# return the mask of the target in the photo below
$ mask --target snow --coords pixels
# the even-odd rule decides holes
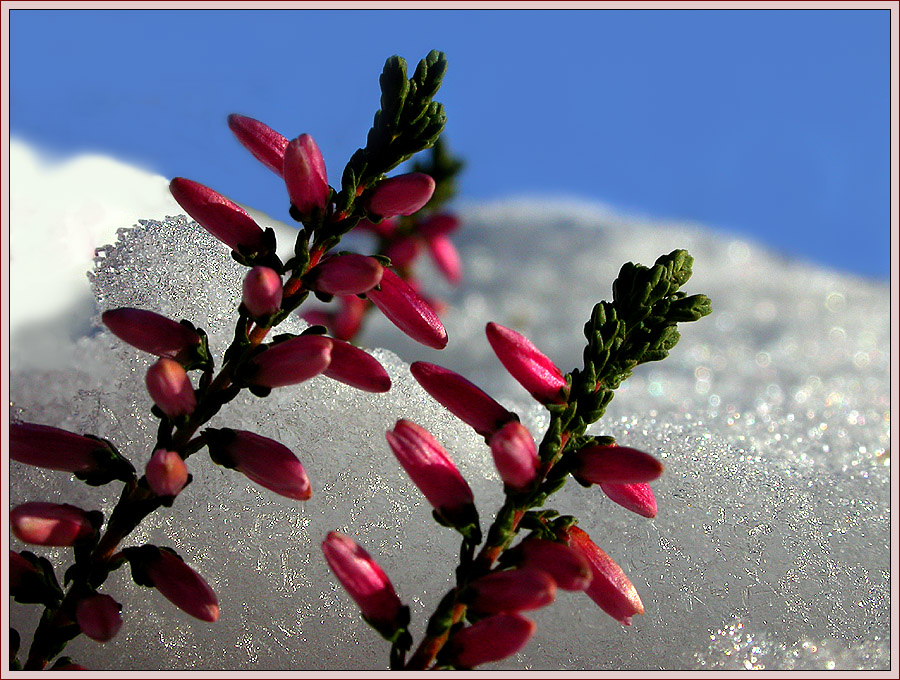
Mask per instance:
[[[349,533],[378,560],[413,613],[414,637],[451,581],[459,541],[430,520],[430,510],[389,452],[383,433],[401,416],[428,428],[444,444],[473,488],[485,522],[502,498],[484,441],[429,398],[408,374],[408,363],[422,358],[461,372],[520,414],[537,437],[547,420],[491,353],[482,329],[489,319],[518,329],[566,370],[577,365],[583,345],[581,327],[595,301],[609,298],[616,271],[627,259],[650,265],[658,255],[683,246],[695,256],[695,275],[685,290],[711,296],[714,315],[683,327],[683,339],[665,362],[643,366],[623,385],[596,431],[662,457],[667,471],[654,487],[661,510],[654,521],[631,515],[594,490],[568,484],[549,506],[579,516],[581,525],[626,571],[642,597],[647,613],[625,629],[578,593],[560,593],[555,604],[534,614],[539,630],[522,653],[485,669],[653,670],[658,669],[888,669],[891,661],[889,286],[799,262],[701,226],[623,217],[602,205],[524,197],[490,204],[461,204],[464,227],[457,238],[465,268],[465,283],[456,291],[427,276],[427,288],[452,303],[444,319],[451,343],[441,352],[412,343],[383,318],[372,317],[362,341],[375,349],[395,383],[384,396],[359,392],[324,378],[231,403],[210,425],[248,429],[279,440],[298,454],[312,479],[314,498],[302,504],[283,499],[210,462],[204,451],[187,460],[194,480],[174,505],[137,530],[130,540],[172,546],[208,580],[220,598],[222,616],[215,625],[195,621],[120,570],[102,588],[125,605],[121,634],[103,646],[79,637],[66,652],[92,668],[188,670],[387,669],[387,645],[362,620],[325,565],[318,545],[330,529]],[[38,160],[28,148],[12,146],[12,201],[11,416],[110,438],[140,468],[147,462],[155,431],[142,378],[150,360],[106,333],[98,323],[98,311],[128,304],[191,320],[207,330],[214,350],[225,350],[243,271],[220,244],[172,207],[163,179],[107,159]],[[90,488],[59,474],[12,464],[10,501],[59,500],[110,511],[117,487]],[[37,620],[37,608],[10,603],[11,623],[27,639]],[[51,249],[59,265],[34,273],[49,241],[82,246]],[[88,286],[89,243],[102,247]],[[278,243],[290,249],[288,227],[281,226]],[[35,550],[63,561],[65,549]]]

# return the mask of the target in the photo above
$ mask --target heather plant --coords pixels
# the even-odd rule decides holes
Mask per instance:
[[[308,133],[290,140],[255,119],[233,114],[227,122],[240,143],[284,181],[298,233],[290,259],[278,258],[274,230],[261,228],[242,207],[212,189],[186,178],[173,178],[169,190],[190,217],[230,248],[232,257],[247,268],[232,339],[218,368],[205,331],[187,320],[175,321],[150,310],[126,308],[104,310],[101,321],[120,340],[157,358],[144,377],[159,429],[142,475],[111,441],[42,424],[17,422],[10,427],[10,455],[17,462],[69,473],[89,485],[122,484],[119,500],[109,515],[63,503],[30,501],[11,509],[12,535],[29,545],[71,547],[71,562],[58,580],[57,565],[29,550],[10,551],[10,590],[15,600],[44,608],[27,654],[19,660],[19,633],[11,631],[13,669],[79,669],[62,651],[80,633],[101,643],[112,639],[122,626],[122,608],[104,586],[111,573],[127,565],[135,583],[155,590],[189,615],[209,623],[220,617],[217,596],[203,578],[168,546],[127,544],[129,537],[150,515],[185,500],[195,454],[205,449],[214,464],[236,471],[263,488],[295,501],[308,501],[316,489],[298,457],[282,443],[250,431],[205,425],[244,390],[262,399],[273,390],[321,375],[367,392],[388,392],[391,378],[375,357],[352,343],[367,308],[377,308],[402,331],[426,346],[442,349],[449,339],[436,311],[418,294],[411,263],[423,248],[452,283],[459,279],[459,260],[448,236],[458,221],[446,208],[460,164],[438,142],[446,120],[442,105],[434,100],[447,65],[443,54],[432,51],[409,78],[403,59],[389,58],[381,76],[381,103],[364,146],[351,156],[336,187],[330,185],[322,154]],[[536,625],[521,613],[551,604],[558,588],[584,592],[612,617],[625,625],[644,610],[639,596],[623,571],[576,523],[544,505],[571,477],[584,486],[596,485],[616,503],[649,518],[657,512],[650,483],[662,473],[661,463],[646,453],[586,431],[601,418],[616,389],[638,364],[664,359],[680,337],[675,325],[709,314],[709,299],[680,290],[691,275],[691,256],[679,250],[659,258],[653,267],[625,264],[613,286],[613,301],[598,303],[585,327],[584,366],[564,374],[522,334],[494,323],[487,324],[487,340],[505,367],[549,413],[549,426],[539,444],[517,416],[463,376],[434,364],[414,361],[409,370],[425,391],[484,438],[504,486],[504,501],[487,528],[473,492],[439,441],[417,423],[402,418],[386,434],[386,445],[432,507],[435,521],[462,536],[455,584],[439,602],[414,650],[409,609],[366,548],[336,531],[322,537],[323,557],[371,626],[390,642],[390,669],[465,669],[505,658],[526,644]],[[338,298],[341,309],[299,334],[269,334],[306,302],[310,294],[326,302]],[[376,253],[372,256],[336,250],[344,235],[355,229],[377,234]],[[434,152],[410,172],[387,176],[400,164],[427,148]],[[360,302],[348,324],[347,300]]]

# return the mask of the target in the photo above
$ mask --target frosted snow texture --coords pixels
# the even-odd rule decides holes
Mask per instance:
[[[684,246],[695,256],[695,275],[685,289],[712,297],[714,315],[684,327],[683,340],[665,362],[644,366],[622,387],[596,431],[664,458],[667,472],[654,486],[661,511],[655,521],[637,517],[609,502],[600,491],[569,484],[549,505],[582,518],[580,525],[629,573],[647,610],[626,630],[581,594],[560,592],[555,604],[534,614],[539,631],[521,654],[485,669],[884,669],[890,667],[889,554],[889,292],[886,286],[804,265],[689,225],[657,225],[622,219],[594,207],[521,202],[467,207],[459,240],[468,278],[458,291],[442,290],[452,304],[445,318],[451,344],[441,353],[414,344],[382,318],[372,317],[364,342],[393,348],[406,360],[426,359],[458,370],[518,411],[538,438],[547,420],[493,358],[482,331],[488,319],[517,328],[567,370],[577,365],[584,342],[580,331],[594,301],[610,297],[610,284],[626,259],[649,264],[659,255]],[[487,447],[474,433],[433,402],[408,375],[407,363],[385,350],[375,350],[395,382],[387,396],[361,393],[324,378],[274,392],[268,399],[238,398],[210,424],[247,429],[278,439],[300,456],[313,482],[314,499],[302,504],[282,499],[211,463],[204,451],[187,460],[195,480],[174,505],[134,533],[131,543],[151,541],[173,547],[208,580],[220,597],[222,619],[211,625],[193,620],[152,591],[134,585],[126,569],[116,572],[102,589],[124,603],[125,623],[118,637],[103,645],[79,637],[66,653],[96,669],[386,669],[387,645],[364,623],[324,565],[318,544],[332,528],[349,533],[376,557],[413,611],[415,637],[449,583],[459,544],[451,531],[434,526],[429,509],[391,455],[382,434],[401,416],[427,427],[443,442],[474,489],[485,524],[502,497]],[[204,326],[219,353],[226,347],[243,271],[207,233],[181,216],[120,231],[117,245],[104,249],[92,281],[100,310],[126,305],[146,308]],[[142,379],[150,360],[98,328],[37,369],[34,356],[13,348],[13,416],[110,438],[141,468],[149,457],[155,429]],[[56,499],[110,511],[118,487],[89,488],[57,474],[13,464],[11,502]],[[36,621],[36,608],[11,604],[12,624],[27,638]],[[36,550],[61,561],[65,550]]]

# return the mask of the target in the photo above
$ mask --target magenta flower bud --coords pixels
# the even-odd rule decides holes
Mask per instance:
[[[156,556],[144,565],[146,578],[160,593],[174,605],[193,617],[208,622],[215,622],[219,616],[219,608],[216,595],[204,579],[173,552],[166,549],[156,549]]]
[[[132,308],[120,308],[104,312],[101,317],[103,322],[115,336],[138,349],[162,357],[177,358],[191,348],[200,343],[200,336],[194,331],[184,325],[153,312]]]
[[[148,369],[145,380],[147,390],[155,404],[170,418],[175,419],[190,415],[196,406],[196,398],[189,378],[184,368],[176,361],[166,358],[161,358]]]
[[[334,295],[353,295],[365,293],[378,285],[381,280],[384,269],[380,262],[374,258],[353,253],[342,254],[324,259],[309,271],[304,278],[304,282],[309,288],[322,292]]]
[[[75,610],[76,621],[83,634],[92,639],[99,642],[106,642],[114,638],[122,626],[121,605],[108,595],[100,594],[93,594],[78,601]]]
[[[414,362],[410,367],[410,372],[419,384],[436,400],[456,416],[474,428],[477,433],[488,438],[510,421],[515,420],[516,416],[502,406],[482,390],[462,376],[448,369],[427,362]]]
[[[590,564],[580,553],[565,544],[543,539],[528,538],[510,551],[514,563],[525,569],[534,568],[548,573],[554,580],[559,588],[570,591],[584,590],[589,584],[592,578]]]
[[[554,602],[557,587],[553,578],[546,572],[536,569],[525,568],[492,572],[475,580],[470,584],[467,596],[472,610],[480,614],[492,614],[504,612],[516,612],[540,608]]]
[[[321,546],[328,565],[343,587],[360,608],[362,615],[382,633],[388,636],[396,630],[400,624],[402,605],[390,581],[381,568],[362,547],[345,535],[331,531]]]
[[[451,240],[445,236],[435,236],[427,241],[429,252],[437,268],[440,270],[450,283],[458,284],[462,277],[462,273],[459,255]]]
[[[623,484],[644,483],[658,478],[663,472],[663,464],[645,452],[626,447],[616,446],[605,446],[596,444],[584,447],[575,454],[575,465],[572,473],[579,481],[595,484],[608,483]]]
[[[567,383],[560,370],[524,336],[512,330],[492,322],[487,324],[486,331],[488,340],[497,356],[508,371],[535,399],[544,404],[564,404],[567,399]]]
[[[282,496],[297,500],[308,500],[311,496],[311,486],[305,470],[296,455],[279,442],[247,431],[224,429],[207,429],[203,431],[212,461],[229,469],[235,469],[257,484]]]
[[[435,188],[435,181],[428,175],[421,173],[410,173],[389,178],[382,181],[373,189],[366,202],[366,208],[369,212],[382,217],[391,217],[399,215],[411,215],[426,205],[433,195]]]
[[[324,375],[364,391],[379,393],[389,391],[391,386],[391,379],[382,365],[370,354],[344,341],[336,339],[331,339],[332,344],[330,365],[324,370]]]
[[[310,135],[304,134],[289,143],[285,150],[283,162],[283,175],[291,202],[294,207],[304,220],[312,218],[315,214],[324,212],[330,193],[324,161],[318,146]]]
[[[361,231],[367,231],[381,238],[386,239],[392,236],[395,232],[398,225],[396,221],[392,219],[384,219],[377,223],[375,223],[367,219],[363,218],[359,222],[355,228]]]
[[[348,341],[354,338],[360,329],[368,302],[354,295],[341,296],[339,300],[340,307],[333,317],[331,330],[334,337],[343,340]]]
[[[261,318],[275,313],[280,309],[282,300],[283,288],[281,276],[274,270],[268,267],[256,266],[250,270],[244,279],[242,302],[249,313],[255,318]]]
[[[230,114],[227,119],[229,127],[240,143],[251,152],[253,156],[271,170],[282,177],[283,172],[283,160],[289,140],[258,120],[237,114]]]
[[[389,244],[385,249],[384,253],[391,261],[392,266],[401,268],[409,266],[415,259],[418,255],[421,245],[420,240],[411,236],[401,236]]]
[[[158,448],[153,454],[147,464],[145,474],[150,489],[156,494],[163,497],[176,496],[184,487],[187,483],[189,475],[186,465],[179,453]]]
[[[107,445],[98,440],[82,436],[54,427],[30,423],[11,423],[10,428],[10,444],[9,451],[11,460],[38,467],[74,473],[95,471],[104,459],[104,451],[109,451]]]
[[[386,438],[393,452],[412,480],[440,516],[456,527],[471,522],[474,509],[474,496],[469,486],[443,448],[427,430],[410,421],[401,419],[397,421],[393,431],[387,431]]]
[[[170,182],[170,191],[175,199],[187,213],[191,217],[214,236],[235,251],[245,250],[251,253],[260,252],[264,247],[264,232],[248,213],[231,200],[203,185],[188,179],[177,177]]]
[[[27,559],[17,552],[9,550],[9,581],[11,594],[14,595],[17,590],[27,587],[28,582],[35,577],[42,578],[42,573]]]
[[[385,269],[379,286],[366,293],[367,298],[380,309],[385,316],[402,331],[415,340],[433,349],[444,349],[448,340],[446,331],[434,310],[417,294],[413,288],[389,269]]]
[[[510,421],[499,430],[491,436],[489,443],[496,467],[504,484],[518,491],[524,490],[530,486],[536,477],[539,466],[539,462],[536,445],[529,431],[519,421]]]
[[[456,216],[449,214],[438,214],[428,218],[418,227],[417,234],[427,240],[440,236],[445,236],[456,230],[459,226],[459,221]]]
[[[645,483],[622,484],[610,483],[600,483],[600,488],[612,501],[633,512],[648,518],[654,518],[657,514],[657,503],[651,487]]]
[[[10,521],[13,534],[25,543],[48,546],[69,546],[84,538],[91,536],[95,531],[95,524],[90,513],[71,505],[42,502],[27,502],[10,511]]]
[[[455,667],[469,669],[484,664],[502,660],[521,650],[529,641],[536,629],[536,624],[528,618],[515,613],[500,613],[481,620],[470,626],[458,630],[448,642],[448,658]]]
[[[625,625],[631,625],[633,615],[644,613],[644,607],[636,590],[619,566],[600,548],[595,544],[585,532],[575,525],[567,529],[565,536],[569,546],[575,549],[585,557],[590,565],[592,573],[591,584],[585,589],[585,593],[608,614]]]
[[[252,384],[273,388],[296,384],[307,380],[323,372],[329,366],[332,343],[328,338],[312,335],[300,336],[271,345],[251,362],[250,368],[253,372],[249,379]]]

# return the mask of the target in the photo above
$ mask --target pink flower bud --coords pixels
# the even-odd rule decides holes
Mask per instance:
[[[10,428],[10,444],[9,451],[11,459],[26,464],[44,468],[75,473],[94,471],[105,458],[104,453],[110,450],[103,442],[53,427],[29,423],[11,423]]]
[[[382,278],[383,268],[380,262],[374,258],[353,253],[342,254],[324,259],[309,271],[304,278],[304,283],[312,289],[334,295],[353,295],[365,293],[378,285]]]
[[[536,629],[536,623],[516,613],[501,613],[481,620],[456,632],[448,643],[448,659],[458,668],[472,668],[484,664],[502,660],[521,650],[531,638]]]
[[[510,421],[499,430],[491,436],[489,443],[496,467],[504,483],[513,489],[521,491],[530,486],[535,479],[539,465],[537,450],[534,440],[529,431],[519,421]]]
[[[232,113],[228,118],[229,127],[240,143],[251,152],[253,156],[281,177],[283,173],[283,160],[289,140],[259,121],[248,117]]]
[[[291,202],[304,220],[311,218],[317,213],[324,212],[330,193],[324,161],[318,146],[310,135],[304,134],[290,142],[285,149],[283,164],[283,175]]]
[[[159,549],[157,556],[145,565],[147,578],[160,593],[173,604],[195,618],[209,622],[215,622],[219,616],[219,608],[216,595],[204,579],[173,552],[165,549]]]
[[[94,594],[78,600],[75,611],[77,622],[83,634],[92,639],[99,642],[106,642],[114,638],[122,626],[121,605],[108,595]]]
[[[474,428],[477,433],[488,438],[510,421],[516,419],[515,415],[503,407],[485,392],[462,376],[448,369],[427,362],[414,362],[410,367],[410,372],[419,384],[435,399],[456,416]]]
[[[345,535],[331,531],[322,545],[323,553],[330,568],[344,588],[359,607],[363,616],[368,620],[381,632],[388,635],[397,629],[400,620],[402,605],[390,581],[381,568],[362,547]]]
[[[510,551],[515,563],[524,568],[536,568],[549,574],[554,580],[559,588],[570,591],[577,591],[584,590],[589,584],[592,578],[590,564],[580,553],[565,544],[543,539],[528,538]]]
[[[556,583],[548,573],[537,569],[526,568],[492,572],[473,581],[469,587],[470,608],[480,614],[491,614],[503,612],[516,612],[540,608],[552,603],[555,599]]]
[[[583,555],[590,565],[593,576],[590,585],[585,589],[585,593],[608,614],[625,625],[631,625],[633,614],[644,614],[644,607],[636,590],[619,566],[600,548],[596,546],[587,534],[575,525],[566,530],[565,537],[569,545]]]
[[[200,336],[186,326],[153,312],[132,308],[119,308],[102,313],[102,320],[112,333],[127,343],[143,351],[162,357],[177,358],[192,347],[200,343]]]
[[[311,496],[311,486],[305,470],[297,457],[286,447],[277,441],[246,431],[226,429],[206,429],[204,433],[211,458],[215,463],[238,471],[257,484],[282,496],[297,500],[308,500]]]
[[[375,223],[365,218],[360,220],[355,229],[369,232],[381,238],[386,239],[392,236],[396,230],[397,226],[397,222],[392,219],[384,219],[377,223]]]
[[[184,178],[177,177],[170,182],[170,192],[183,209],[197,222],[214,236],[235,251],[245,250],[253,254],[260,251],[264,248],[263,240],[264,232],[249,214],[229,199],[201,184]]]
[[[427,430],[410,421],[401,419],[397,421],[393,431],[387,431],[386,437],[391,448],[401,465],[435,510],[450,523],[456,525],[470,521],[474,507],[474,496],[469,486],[443,448]]]
[[[250,368],[254,371],[249,379],[253,384],[273,388],[296,384],[307,380],[323,372],[329,366],[332,343],[328,338],[312,335],[306,335],[293,338],[270,346],[252,361]]]
[[[255,318],[261,318],[273,314],[279,310],[282,302],[283,286],[281,276],[273,269],[263,266],[256,266],[250,270],[244,279],[242,301],[248,312]]]
[[[333,318],[331,330],[334,337],[343,340],[348,341],[354,338],[359,331],[368,304],[367,301],[353,295],[348,296],[341,296],[339,301],[340,307],[338,312],[336,312]]]
[[[420,250],[421,244],[420,240],[411,236],[401,236],[389,244],[385,249],[384,253],[391,261],[392,266],[401,268],[409,266],[416,258]]]
[[[48,546],[69,546],[84,538],[94,535],[95,526],[87,512],[72,505],[41,502],[27,502],[13,509],[10,513],[10,520],[13,534],[25,543]]]
[[[382,217],[392,217],[398,215],[411,215],[426,205],[433,195],[435,188],[435,181],[428,175],[421,173],[410,173],[392,177],[384,180],[375,187],[367,199],[366,207],[369,212]]]
[[[447,334],[435,311],[404,281],[389,269],[385,269],[379,286],[366,293],[367,298],[380,309],[385,316],[402,331],[415,340],[433,349],[443,349],[447,343]]]
[[[437,267],[444,275],[451,284],[458,284],[462,277],[460,259],[457,251],[451,240],[445,236],[435,236],[427,241],[428,246],[431,257]]]
[[[568,398],[566,381],[559,369],[524,336],[512,330],[492,322],[487,324],[486,331],[488,340],[500,361],[509,372],[535,399],[544,404],[563,404]]]
[[[620,484],[614,483],[600,483],[601,490],[614,502],[631,511],[648,518],[654,518],[657,513],[657,503],[651,487],[645,483]]]
[[[153,454],[147,464],[145,473],[149,487],[156,495],[165,497],[176,496],[188,482],[188,470],[182,457],[177,452],[159,449]]]
[[[336,339],[331,339],[332,344],[330,365],[324,370],[324,375],[364,391],[373,392],[385,392],[390,390],[391,380],[383,366],[370,354],[344,341]]]
[[[148,369],[145,380],[147,390],[155,404],[170,418],[175,419],[191,414],[196,406],[196,398],[189,378],[182,365],[172,359],[161,358]]]
[[[459,222],[458,218],[450,214],[438,214],[428,218],[418,227],[417,234],[427,240],[440,236],[446,236],[459,228]]]
[[[658,478],[663,473],[663,464],[648,454],[632,448],[618,446],[588,445],[575,454],[576,463],[572,474],[582,482],[598,484],[607,482],[621,484],[644,483]]]
[[[11,550],[9,552],[9,583],[11,594],[15,596],[16,591],[27,588],[30,580],[36,577],[43,578],[42,573],[27,559],[19,553]]]

